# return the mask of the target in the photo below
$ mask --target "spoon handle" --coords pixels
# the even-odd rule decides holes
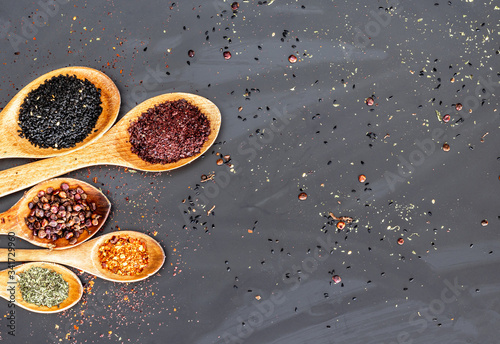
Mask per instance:
[[[8,234],[13,232],[15,234],[19,228],[16,219],[16,214],[13,208],[12,208],[3,213],[0,213],[0,235],[8,235]]]
[[[8,169],[0,172],[0,197],[7,195],[37,184],[45,180],[85,167],[109,163],[113,163],[113,156],[117,154],[106,145],[102,144],[98,145],[93,144],[83,149],[61,156],[40,160],[27,164]]]
[[[27,262],[42,261],[46,262],[59,263],[72,266],[71,263],[73,262],[72,255],[65,254],[61,251],[44,249],[15,249],[15,256],[13,259],[17,262]],[[7,262],[9,258],[9,249],[0,249],[0,262]]]
[[[3,299],[9,300],[10,294],[9,296],[8,285],[9,278],[8,275],[8,269],[0,271],[0,297],[5,298]]]

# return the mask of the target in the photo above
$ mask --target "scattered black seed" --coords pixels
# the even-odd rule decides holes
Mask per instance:
[[[82,142],[93,130],[102,111],[100,96],[102,92],[89,81],[79,79],[75,76],[59,75],[46,81],[36,89],[30,92],[21,106],[18,123],[21,129],[18,131],[21,137],[28,139],[34,145],[41,148],[53,148],[58,149],[74,147],[76,143]]]

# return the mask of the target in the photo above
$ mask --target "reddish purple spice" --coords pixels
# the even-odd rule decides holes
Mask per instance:
[[[210,133],[210,124],[206,116],[200,112],[199,108],[182,99],[175,101],[170,101],[154,106],[141,115],[138,120],[132,123],[128,130],[130,135],[130,142],[132,146],[132,152],[136,154],[145,161],[154,164],[158,163],[163,164],[171,163],[198,154]]]

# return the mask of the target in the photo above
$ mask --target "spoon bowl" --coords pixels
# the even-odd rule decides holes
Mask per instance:
[[[178,168],[192,162],[202,155],[211,147],[219,133],[221,122],[221,115],[219,110],[214,103],[203,97],[192,94],[184,93],[170,93],[157,96],[146,100],[135,107],[131,110],[113,127],[111,132],[98,143],[110,138],[109,142],[114,145],[114,149],[118,154],[116,163],[109,163],[116,165],[124,166],[144,171],[161,172]],[[198,107],[203,114],[207,117],[210,125],[210,133],[200,150],[198,154],[167,164],[153,164],[145,161],[131,151],[132,147],[129,141],[128,127],[134,122],[145,112],[156,105],[169,101],[174,101],[184,99],[190,103]]]
[[[86,146],[102,136],[113,124],[117,118],[120,106],[120,94],[117,87],[111,79],[103,73],[97,70],[86,67],[66,67],[49,72],[35,79],[19,91],[4,108],[0,114],[0,125],[2,129],[2,135],[0,135],[0,159],[5,158],[19,157],[24,158],[46,158],[66,154]],[[61,75],[74,75],[79,79],[83,80],[87,79],[95,85],[95,87],[101,90],[102,113],[99,117],[94,129],[82,142],[77,143],[74,147],[61,149],[45,148],[40,148],[33,145],[25,138],[21,138],[18,132],[20,128],[18,124],[19,112],[24,100],[32,90],[36,89],[46,81],[55,76]]]
[[[12,280],[12,273],[8,274],[11,269],[0,271],[0,297],[11,301],[11,302],[15,300],[16,305],[32,312],[48,314],[61,312],[70,308],[79,302],[83,294],[83,287],[79,278],[72,271],[67,268],[57,264],[42,262],[33,262],[19,265],[13,268],[16,275],[26,271],[32,267],[40,267],[49,269],[61,274],[63,278],[69,285],[68,297],[60,304],[52,307],[34,305],[23,300],[19,285],[20,284],[11,284],[19,279],[18,275],[15,280]],[[12,300],[12,297],[8,288],[10,286],[14,286],[14,300]]]
[[[185,93],[169,93],[148,99],[130,110],[118,123],[99,139],[86,147],[74,152],[64,155],[47,159],[16,167],[0,172],[0,197],[33,185],[43,180],[85,167],[100,165],[116,165],[144,171],[161,172],[178,168],[194,161],[206,152],[214,142],[219,132],[221,123],[221,114],[216,105],[206,98],[197,95]],[[200,152],[192,156],[167,164],[152,164],[145,161],[131,151],[128,129],[133,122],[138,119],[140,115],[153,106],[168,101],[175,101],[183,98],[193,105],[197,106],[209,121],[211,130],[208,138],[201,148]],[[36,175],[31,174],[28,179],[26,175],[31,171],[37,171]]]
[[[104,194],[90,184],[71,178],[56,178],[40,183],[25,193],[23,197],[10,209],[7,212],[0,214],[0,235],[14,235],[27,241],[37,246],[55,249],[65,249],[74,247],[79,245],[95,235],[105,222],[110,212],[111,204]],[[62,183],[67,183],[71,189],[78,187],[82,188],[87,195],[89,201],[96,203],[96,210],[93,212],[100,215],[97,226],[89,227],[89,231],[85,230],[80,234],[75,244],[70,244],[68,239],[63,238],[59,238],[55,241],[44,238],[40,238],[33,235],[33,231],[28,228],[24,219],[28,217],[31,211],[28,205],[40,190],[45,190],[50,187],[56,189],[60,188]]]
[[[115,231],[90,240],[74,248],[70,251],[61,250],[31,249],[16,249],[16,261],[44,261],[62,264],[73,267],[94,275],[103,279],[115,282],[136,282],[145,279],[159,271],[165,261],[165,254],[163,249],[159,243],[148,235],[134,231]],[[102,267],[99,259],[98,252],[99,247],[107,240],[114,236],[128,236],[132,238],[139,239],[145,242],[148,255],[148,263],[144,270],[138,274],[131,276],[124,276],[116,274]],[[0,262],[4,262],[8,260],[8,249],[0,249]]]

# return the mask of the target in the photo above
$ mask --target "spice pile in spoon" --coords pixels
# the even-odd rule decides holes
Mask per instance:
[[[190,157],[200,152],[203,145],[210,135],[210,123],[206,116],[195,106],[183,99],[175,101],[169,101],[157,105],[149,109],[139,117],[139,119],[131,124],[128,130],[132,147],[132,152],[136,154],[145,161],[154,164],[160,163],[161,164],[173,163],[181,159]]]
[[[20,136],[28,139],[30,143],[41,148],[53,148],[58,149],[74,147],[76,143],[82,142],[93,130],[102,111],[101,102],[101,90],[96,88],[90,81],[78,79],[76,76],[60,75],[51,78],[29,93],[21,106],[18,120]]]

